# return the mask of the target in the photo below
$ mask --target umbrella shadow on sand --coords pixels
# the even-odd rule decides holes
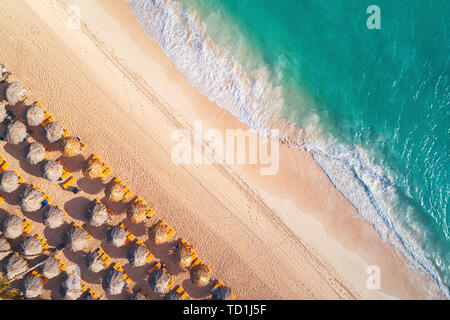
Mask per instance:
[[[27,162],[26,159],[25,149],[29,146],[26,142],[24,142],[17,145],[7,144],[4,147],[5,152],[6,152],[15,158],[19,160],[19,164],[22,170],[29,174],[37,177],[41,177],[40,164],[42,163],[40,163],[33,165]]]
[[[68,201],[64,204],[64,209],[70,217],[71,217],[77,220],[87,221],[87,211],[92,201],[87,198],[81,196],[72,199]]]
[[[104,190],[106,185],[105,185],[101,179],[90,179],[86,177],[81,177],[77,182],[77,184],[81,190],[89,194],[90,194],[94,195],[99,193]]]

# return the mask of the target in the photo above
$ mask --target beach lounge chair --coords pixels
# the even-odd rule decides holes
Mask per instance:
[[[154,215],[154,210],[149,207],[140,197],[138,197],[132,201],[135,202],[142,204],[144,206],[145,206],[147,212],[146,213],[146,218],[149,219]]]
[[[168,239],[170,239],[174,234],[174,230],[169,226],[168,226],[164,220],[163,220],[159,223],[166,228],[168,235]]]
[[[87,293],[87,296],[89,296],[93,298],[95,300],[100,300],[100,298],[98,294],[96,293],[91,289],[89,289]]]
[[[30,273],[32,274],[38,278],[41,278],[42,284],[45,284],[48,280],[48,279],[44,277],[39,273],[37,269],[34,270]]]
[[[36,235],[36,237],[40,242],[41,245],[43,249],[43,252],[49,248],[49,246],[47,242],[46,242],[44,238],[39,235]]]
[[[23,235],[27,234],[31,229],[32,227],[32,225],[30,221],[26,219],[24,219],[23,226],[24,228]]]
[[[0,157],[0,173],[6,170],[9,166],[9,162],[8,162],[2,157]]]
[[[61,176],[58,180],[60,182],[66,181],[62,185],[64,189],[66,189],[72,185],[76,180],[77,179],[72,176],[71,177],[71,173],[64,165],[63,167],[63,172]],[[58,163],[62,165],[63,165],[63,164],[61,160],[58,160]]]
[[[180,284],[175,291],[176,293],[180,294],[182,300],[184,300],[188,298],[189,296],[187,292],[185,291],[184,290],[182,286]]]
[[[124,272],[124,270],[121,266],[116,263],[116,264],[113,265],[113,267],[116,271],[121,272],[123,273],[122,277],[124,281],[124,289],[131,281],[131,280],[128,275],[128,274]]]
[[[99,255],[98,259],[101,259],[103,262],[103,264],[106,268],[109,265],[112,260],[111,259],[101,248],[98,248],[96,251]]]
[[[54,257],[57,261],[58,259],[60,271],[63,272],[67,269],[67,267],[62,261],[60,257],[55,254]]]

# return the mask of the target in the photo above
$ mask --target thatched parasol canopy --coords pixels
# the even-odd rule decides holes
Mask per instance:
[[[232,292],[230,288],[226,286],[220,286],[215,290],[213,291],[212,296],[212,300],[232,300]]]
[[[128,216],[131,222],[137,224],[142,222],[146,219],[146,215],[147,211],[146,207],[143,203],[139,202],[134,202],[133,200],[128,207]]]
[[[97,273],[103,270],[104,270],[105,267],[103,263],[103,260],[100,259],[100,255],[95,251],[92,251],[88,253],[86,257],[86,265],[89,271],[90,270],[92,272]]]
[[[123,277],[123,273],[112,268],[110,268],[107,272],[103,279],[103,287],[106,292],[110,295],[116,295],[121,294],[125,284]]]
[[[75,300],[81,297],[82,293],[81,288],[81,279],[75,275],[73,275],[64,279],[64,280],[61,285],[61,292],[64,298],[64,300]]]
[[[44,147],[41,143],[37,142],[33,142],[28,145],[26,153],[26,158],[27,162],[33,165],[34,165],[40,162],[45,159],[46,153],[46,151]]]
[[[1,122],[5,121],[7,115],[6,104],[4,102],[0,101],[0,122]]]
[[[0,64],[0,82],[6,81],[9,77],[11,73],[7,71],[7,70],[3,64]]]
[[[134,292],[130,297],[130,300],[147,300],[145,296],[145,295],[138,291]]]
[[[44,118],[44,110],[40,107],[34,104],[33,104],[29,106],[28,106],[25,112],[25,117],[27,122],[29,126],[35,126],[39,125],[43,122]]]
[[[169,236],[166,227],[159,223],[155,223],[154,225],[150,227],[148,231],[150,240],[154,242],[156,244],[161,244],[166,242],[169,238]]]
[[[63,224],[64,216],[63,210],[55,206],[51,206],[44,212],[43,217],[43,223],[48,227],[51,229],[54,229],[59,227]]]
[[[29,260],[33,259],[37,257],[43,253],[43,249],[41,245],[39,240],[36,237],[32,236],[24,236],[21,240],[19,246],[19,252],[23,258]]]
[[[41,293],[43,289],[43,285],[42,278],[36,276],[31,273],[28,273],[24,278],[22,285],[22,291],[24,295],[25,298],[34,298],[38,297]]]
[[[5,237],[1,236],[0,237],[0,261],[2,260],[12,252],[10,243],[9,243]]]
[[[174,291],[173,291],[169,292],[169,293],[165,295],[164,300],[182,300],[182,298],[180,294]]]
[[[94,179],[99,178],[103,171],[103,166],[102,162],[98,158],[94,159],[93,158],[89,158],[87,162],[87,167],[84,171],[85,176],[90,179]]]
[[[208,285],[210,280],[211,272],[207,265],[203,264],[199,264],[195,266],[190,270],[190,278],[194,286],[201,287]]]
[[[148,251],[144,246],[140,245],[136,245],[132,247],[131,247],[128,253],[128,259],[130,263],[133,267],[139,267],[145,265],[148,254]]]
[[[20,185],[19,178],[14,172],[14,171],[7,170],[0,173],[0,191],[2,191],[8,193],[14,192]]]
[[[27,93],[26,89],[18,82],[14,82],[10,83],[6,90],[6,97],[8,101],[9,105],[13,106],[17,104],[20,101],[24,100],[25,97]]]
[[[5,138],[7,142],[16,145],[23,142],[27,136],[27,130],[25,124],[17,120],[14,120],[8,124],[5,131]]]
[[[169,275],[161,268],[154,270],[149,276],[149,284],[153,291],[156,293],[164,294],[165,293],[167,289],[171,279]]]
[[[108,230],[107,235],[108,242],[114,246],[115,247],[120,247],[124,245],[125,244],[127,235],[125,230],[119,226],[113,226]]]
[[[124,187],[121,183],[116,181],[117,182],[113,182],[108,189],[108,199],[113,202],[118,202],[122,200],[125,192],[124,191]]]
[[[41,166],[41,173],[44,178],[48,180],[53,182],[58,181],[58,179],[62,176],[63,172],[63,165],[53,160],[46,160]]]
[[[58,141],[62,136],[64,132],[64,128],[58,123],[60,122],[52,121],[54,122],[47,123],[44,128],[43,133],[43,134],[49,142],[50,143],[52,143]]]
[[[60,266],[60,261],[58,260],[53,256],[49,256],[40,267],[40,271],[43,276],[48,279],[50,279],[54,278],[60,274],[61,273]]]
[[[98,227],[104,224],[108,218],[109,216],[107,209],[104,204],[95,200],[94,200],[88,209],[88,213],[87,215],[89,224],[93,226]]]
[[[88,240],[87,232],[86,231],[76,227],[72,227],[71,229],[66,232],[64,239],[65,244],[66,248],[67,248],[74,252],[82,250],[86,247]]]
[[[28,268],[26,260],[21,257],[17,254],[14,254],[5,260],[3,267],[3,272],[5,275],[8,281],[9,281],[28,270]]]
[[[63,156],[68,157],[72,157],[76,156],[81,153],[81,142],[75,137],[67,137],[63,139],[62,139],[60,143],[61,148],[62,150]]]
[[[28,212],[32,212],[36,211],[40,209],[42,204],[41,204],[44,197],[44,194],[40,191],[29,186],[19,195],[19,203],[23,211]]]
[[[8,215],[3,221],[2,228],[3,236],[9,239],[15,239],[22,235],[22,234],[24,230],[23,223],[23,219],[22,219],[15,215]]]
[[[192,248],[192,246],[184,244],[180,242],[176,249],[174,253],[174,258],[175,262],[179,268],[184,270],[185,269],[189,267],[192,263],[194,258],[194,252]]]

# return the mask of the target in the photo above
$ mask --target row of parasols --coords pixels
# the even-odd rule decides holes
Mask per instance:
[[[38,236],[27,236],[24,231],[26,222],[14,215],[9,215],[2,224],[3,237],[9,238],[23,236],[19,249],[20,255],[14,254],[5,262],[4,269],[8,279],[13,278],[22,273],[24,263],[23,257],[32,257],[43,252],[42,239]],[[67,157],[78,155],[84,147],[79,138],[67,137],[68,132],[38,103],[36,102],[27,107],[25,118],[29,126],[43,125],[43,134],[50,144],[60,140],[63,155]],[[211,269],[198,258],[190,244],[181,239],[173,251],[175,262],[181,270],[190,269],[191,282],[196,286],[204,286],[210,283]],[[17,144],[29,139],[25,125],[6,111],[6,103],[0,105],[0,120],[9,121],[5,131],[5,140],[10,143]],[[33,212],[45,207],[51,199],[43,191],[34,186],[27,186],[19,197],[19,204],[24,212]],[[165,293],[172,287],[172,281],[163,264],[157,263],[149,274],[149,284],[153,291],[161,294]],[[109,295],[119,294],[127,283],[127,276],[116,263],[105,275],[103,285]],[[73,251],[79,251],[84,249],[90,236],[82,227],[75,224],[65,233],[64,246]],[[88,209],[87,216],[90,225],[98,227],[109,221],[114,213],[98,200],[94,200]],[[129,204],[127,211],[131,222],[138,223],[150,218],[154,212],[139,197]],[[106,239],[115,247],[120,247],[135,239],[134,235],[122,224],[109,228]],[[58,161],[48,160],[42,164],[41,171],[44,178],[53,181],[63,181],[62,177],[67,177],[68,170]],[[128,258],[132,266],[141,266],[150,261],[153,256],[141,241],[137,240],[129,251]],[[84,174],[90,179],[105,178],[111,170],[96,155],[89,157]],[[15,191],[23,180],[15,171],[6,170],[3,163],[0,175],[0,190],[9,193]],[[167,242],[174,232],[163,220],[149,228],[149,236],[151,241],[156,244]],[[50,228],[57,228],[62,225],[66,213],[58,207],[50,205],[43,215],[43,223]],[[108,199],[115,202],[127,200],[131,192],[120,179],[115,179],[108,190]],[[98,250],[89,253],[86,257],[86,265],[91,272],[98,272],[106,268],[107,254]],[[26,98],[26,89],[17,82],[12,82],[6,89],[8,104],[13,106]],[[40,142],[31,142],[27,151],[27,161],[31,164],[36,164],[44,160],[48,152]],[[234,298],[229,288],[218,281],[212,291],[213,299],[229,299]],[[48,273],[46,268],[61,262],[51,255],[41,267],[43,279],[48,279],[53,275]],[[188,295],[179,286],[178,289],[167,294],[165,298],[172,299],[182,298]],[[30,279],[22,283],[30,283],[32,277],[39,278],[41,274],[34,272],[27,275]],[[76,296],[72,293],[68,295],[66,289],[64,296],[69,298]],[[7,241],[2,237],[2,244],[7,247]],[[0,70],[4,78],[4,67],[0,65]],[[21,266],[15,273],[13,265]],[[143,297],[141,291],[133,297]],[[92,293],[86,296],[93,297]]]

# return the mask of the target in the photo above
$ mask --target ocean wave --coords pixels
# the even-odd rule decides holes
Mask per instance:
[[[206,26],[200,23],[196,17],[175,1],[163,0],[127,0],[137,20],[149,37],[156,41],[165,53],[185,76],[188,82],[215,103],[228,111],[263,137],[268,137],[273,124],[277,121],[284,104],[282,88],[271,83],[269,73],[263,66],[256,71],[244,70],[228,51],[215,45],[206,35]],[[310,123],[308,128],[303,128],[313,137],[307,141],[300,139],[304,135],[292,135],[292,125],[286,120],[286,128],[279,138],[281,142],[309,152],[338,190],[354,205],[360,215],[372,224],[383,240],[388,241],[404,254],[412,267],[422,269],[433,278],[444,295],[450,299],[450,290],[442,280],[439,272],[427,256],[417,239],[407,236],[408,232],[395,217],[396,190],[391,181],[379,166],[374,165],[364,149],[339,143],[321,135],[317,126]]]

